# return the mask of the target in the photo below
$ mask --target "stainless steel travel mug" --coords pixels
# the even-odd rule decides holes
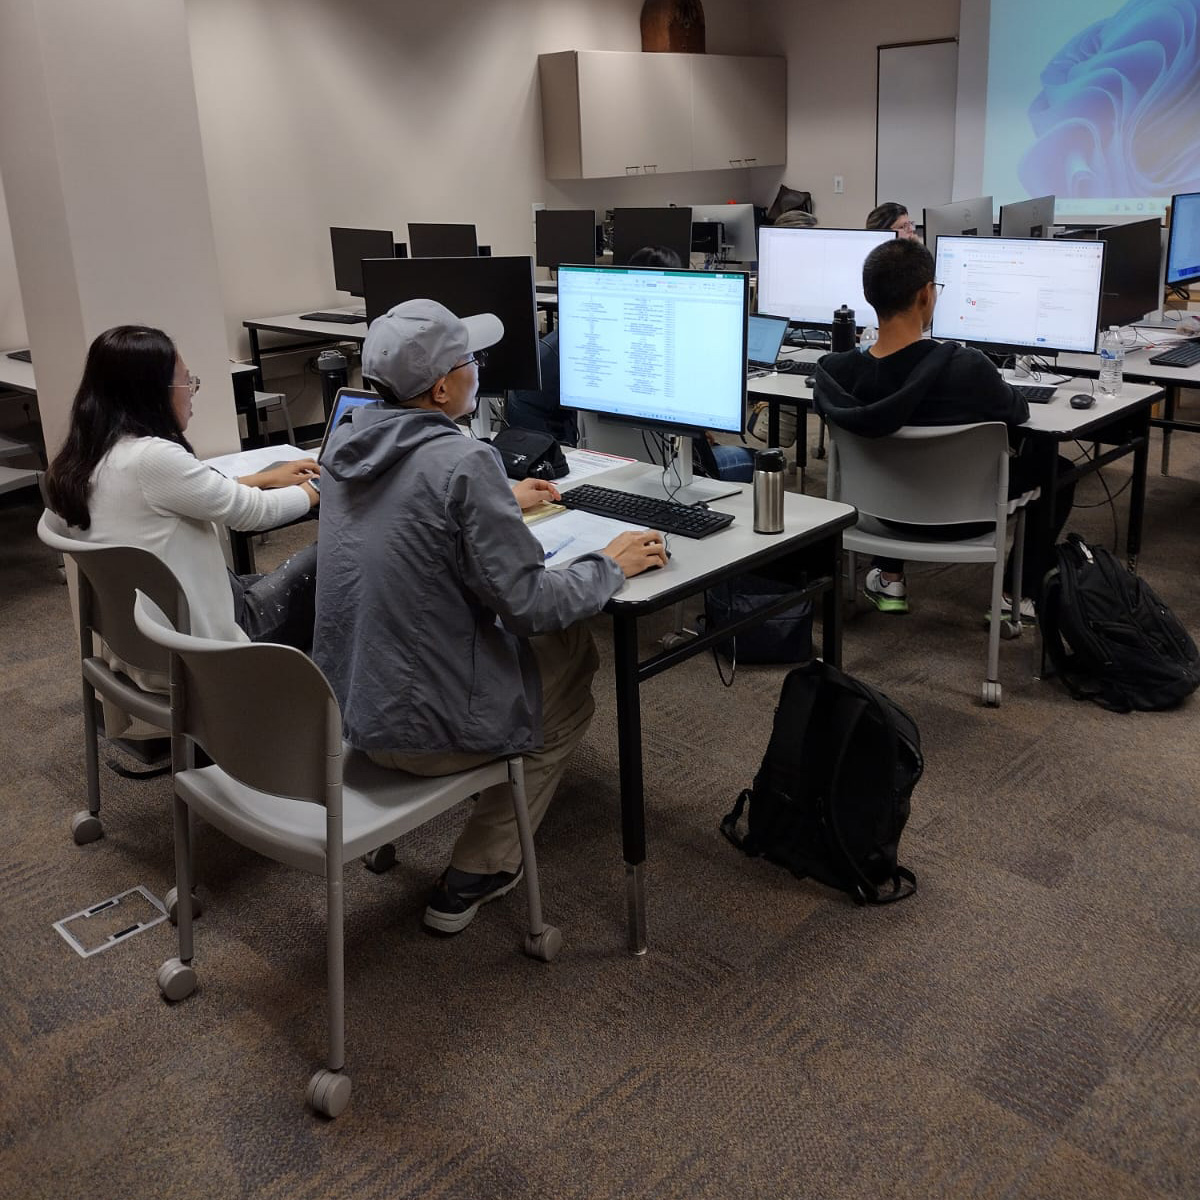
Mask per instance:
[[[753,492],[754,530],[758,533],[772,534],[782,532],[784,527],[784,484],[785,456],[781,449],[772,448],[756,452],[753,480]]]

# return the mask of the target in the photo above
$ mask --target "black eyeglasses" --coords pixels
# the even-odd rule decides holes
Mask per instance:
[[[482,369],[486,361],[486,353],[483,351],[478,351],[473,353],[462,362],[455,365],[451,370],[456,370],[470,365],[473,363],[477,365]]]
[[[944,288],[945,284],[941,282],[936,281],[932,281],[934,286],[936,290],[936,294],[940,296],[941,293]]]

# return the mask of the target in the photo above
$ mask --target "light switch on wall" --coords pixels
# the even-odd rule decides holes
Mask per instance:
[[[834,175],[833,188],[835,194],[844,194],[844,178],[840,175]]]

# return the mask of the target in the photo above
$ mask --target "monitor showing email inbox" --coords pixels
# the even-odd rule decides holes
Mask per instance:
[[[558,278],[560,385],[560,404],[641,424],[679,430],[741,432],[744,410],[748,277],[745,273],[574,266],[562,265]]]
[[[1086,241],[942,236],[937,239],[935,278],[943,286],[934,311],[933,337],[960,340],[996,350],[1093,353],[1096,347],[1105,244],[1099,241]]]

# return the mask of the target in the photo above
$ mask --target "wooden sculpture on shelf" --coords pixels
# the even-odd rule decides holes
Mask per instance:
[[[641,14],[642,48],[644,52],[668,52],[705,53],[705,22],[702,2],[698,0],[645,0]]]

